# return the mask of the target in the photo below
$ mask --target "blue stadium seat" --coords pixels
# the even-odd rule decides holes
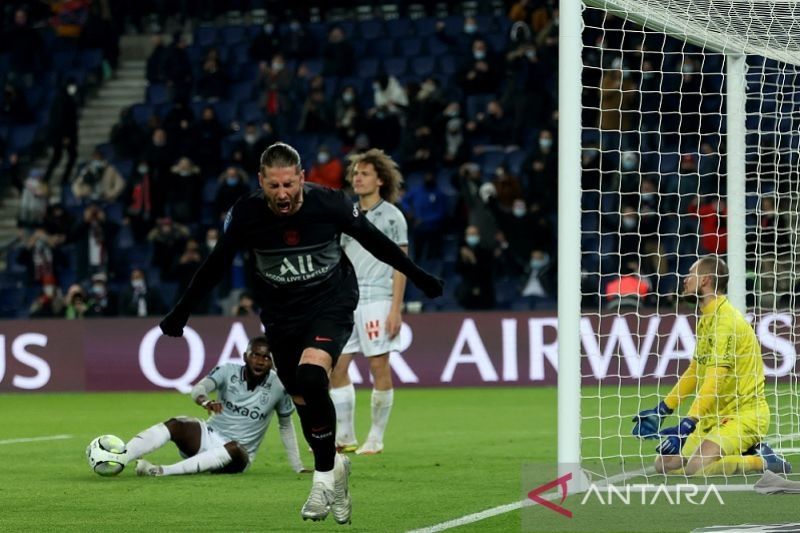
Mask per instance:
[[[419,56],[422,52],[423,42],[420,37],[408,37],[398,41],[397,51],[404,56],[411,58]]]
[[[450,46],[440,40],[434,35],[427,38],[426,41],[426,47],[429,53],[435,56],[440,56],[451,52]]]
[[[78,62],[78,66],[86,70],[94,71],[98,69],[102,66],[103,58],[103,53],[101,49],[87,49],[80,52]]]
[[[510,173],[519,176],[522,172],[522,166],[524,161],[527,156],[526,152],[522,150],[515,150],[510,152],[505,155],[505,163],[509,169]]]
[[[193,44],[202,47],[210,46],[216,43],[217,39],[217,26],[201,26],[195,29]]]
[[[264,118],[264,110],[258,101],[247,101],[240,104],[238,115],[239,120],[245,123],[250,122],[261,123]]]
[[[8,136],[8,151],[14,153],[27,153],[33,144],[37,128],[35,124],[33,125],[23,125],[10,128]]]
[[[485,36],[487,42],[489,46],[489,49],[497,53],[502,53],[506,50],[508,41],[507,36],[502,34],[490,34]]]
[[[396,77],[400,77],[405,75],[407,68],[408,60],[404,57],[386,58],[383,63],[383,70],[388,74]]]
[[[454,75],[458,67],[454,56],[450,55],[443,55],[438,58],[439,62],[439,66],[442,73],[448,77]]]
[[[436,25],[436,19],[431,17],[424,17],[412,21],[414,26],[414,32],[417,36],[422,37],[427,37],[434,34]]]
[[[362,20],[358,25],[358,34],[361,39],[368,40],[377,39],[383,36],[384,28],[380,20],[376,19]]]
[[[234,120],[236,112],[236,105],[234,102],[226,101],[219,101],[214,104],[214,108],[217,116],[217,119],[224,128],[227,128],[230,123]]]
[[[322,64],[322,60],[317,58],[314,58],[303,61],[303,63],[308,70],[311,75],[314,76],[321,74],[323,66]]]
[[[221,28],[221,41],[225,44],[229,46],[240,43],[244,40],[246,31],[243,26],[227,26]]]
[[[503,164],[505,155],[503,151],[499,150],[491,150],[483,152],[475,158],[475,160],[481,168],[481,171],[484,176],[493,176],[496,169]]]
[[[395,44],[393,40],[389,39],[378,39],[371,41],[365,42],[366,49],[365,50],[365,54],[369,56],[383,59],[394,55]]]
[[[460,15],[447,15],[443,20],[445,27],[445,31],[448,35],[453,36],[460,35],[463,31],[464,21],[464,17]]]
[[[152,84],[147,87],[146,94],[146,102],[150,104],[156,105],[168,103],[170,100],[167,88],[165,84]]]
[[[433,74],[435,70],[435,58],[431,56],[424,56],[420,57],[411,58],[410,71],[424,78]]]
[[[153,112],[152,106],[143,103],[134,104],[131,108],[131,112],[134,119],[140,126],[145,126],[148,122]]]
[[[229,91],[230,99],[235,102],[243,102],[247,101],[252,98],[253,91],[253,87],[251,83],[247,82],[238,82],[231,85]]]
[[[52,53],[52,65],[53,69],[59,72],[63,72],[73,67],[76,54],[75,50],[70,48],[58,50]]]
[[[394,38],[398,38],[405,37],[413,33],[414,27],[411,21],[406,18],[399,18],[385,21],[385,30],[387,35]]]
[[[365,78],[369,79],[373,78],[377,75],[379,63],[377,59],[373,58],[364,58],[357,61],[357,73],[360,78]]]

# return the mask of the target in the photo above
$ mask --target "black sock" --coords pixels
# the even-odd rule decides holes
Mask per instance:
[[[313,452],[315,460],[315,470],[323,472],[332,470],[334,465],[335,450],[336,416],[335,409],[328,392],[328,380],[326,372],[321,366],[305,364],[298,366],[298,382],[306,405],[296,405],[304,435]]]

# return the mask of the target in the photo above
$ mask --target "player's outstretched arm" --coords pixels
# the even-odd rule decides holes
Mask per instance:
[[[358,215],[356,211],[348,227],[344,228],[345,233],[352,236],[368,251],[378,259],[404,274],[429,298],[434,298],[442,295],[444,282],[437,277],[430,274],[415,264],[403,251],[398,245],[385,235],[363,216]]]
[[[312,471],[304,467],[300,458],[299,449],[294,426],[292,420],[291,415],[283,416],[278,415],[279,425],[279,431],[282,443],[284,447],[291,468],[297,473],[310,473]]]
[[[211,378],[205,378],[193,386],[190,392],[190,395],[196,404],[207,410],[210,414],[222,412],[223,408],[222,404],[218,401],[210,399],[209,395],[216,390],[216,384]]]

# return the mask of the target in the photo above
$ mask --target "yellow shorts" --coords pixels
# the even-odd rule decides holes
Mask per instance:
[[[689,435],[681,451],[681,455],[686,458],[691,457],[698,449],[705,439],[714,442],[720,446],[723,456],[740,455],[754,445],[764,439],[769,428],[770,416],[768,408],[763,407],[757,410],[750,410],[734,415],[711,417],[701,422],[693,433]]]

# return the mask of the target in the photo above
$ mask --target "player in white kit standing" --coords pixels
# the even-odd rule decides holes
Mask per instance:
[[[353,331],[331,375],[331,395],[337,414],[336,445],[342,451],[365,455],[379,454],[383,449],[383,438],[393,403],[393,387],[389,357],[390,351],[398,349],[406,277],[388,265],[378,260],[350,236],[342,235],[342,246],[356,272],[360,297],[354,316]],[[403,179],[396,163],[381,150],[372,149],[364,153],[351,156],[347,177],[358,197],[357,205],[369,221],[407,253],[408,249],[407,226],[403,213],[393,203],[397,198]],[[348,374],[348,369],[354,353],[363,353],[369,360],[371,373],[374,381],[371,402],[372,425],[363,446],[358,447],[354,426],[355,390]]]

